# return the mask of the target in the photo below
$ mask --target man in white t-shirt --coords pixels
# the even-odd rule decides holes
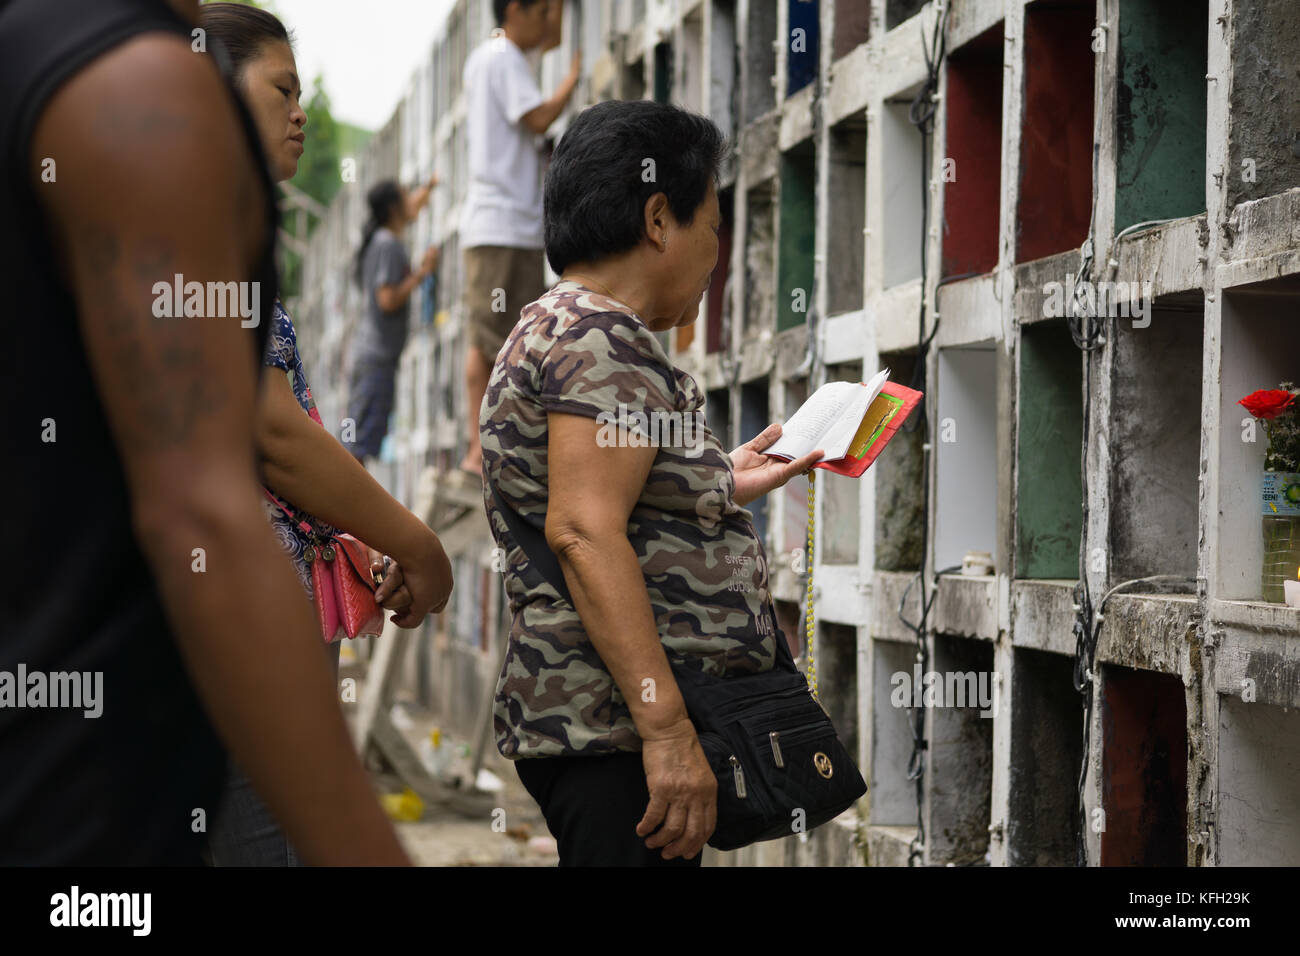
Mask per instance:
[[[469,404],[468,449],[460,467],[478,476],[481,470],[478,417],[493,362],[520,315],[520,310],[546,292],[543,264],[542,193],[542,159],[537,138],[559,117],[574,91],[580,71],[580,55],[576,52],[568,75],[550,99],[542,98],[527,51],[549,49],[559,44],[563,0],[492,0],[499,29],[468,57],[464,71],[470,180],[459,229],[465,262],[466,301],[470,331],[466,362],[466,379]]]

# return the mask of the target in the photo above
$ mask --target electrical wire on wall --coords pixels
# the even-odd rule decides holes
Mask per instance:
[[[909,120],[916,128],[922,139],[921,297],[918,319],[917,351],[910,386],[926,394],[922,402],[928,402],[926,375],[928,350],[938,330],[937,311],[934,328],[928,337],[925,330],[926,292],[928,277],[928,239],[931,213],[930,196],[930,154],[936,114],[938,109],[940,76],[946,53],[946,38],[949,9],[946,3],[939,2],[931,36],[927,39],[923,27],[921,37],[927,76],[909,107]],[[926,588],[925,571],[928,555],[928,483],[930,451],[928,409],[922,406],[912,418],[922,437],[921,475],[922,481],[920,568],[916,580],[921,584],[919,621],[912,623],[906,619],[904,612],[912,584],[905,589],[898,612],[899,620],[916,635],[917,659],[923,674],[928,671],[927,619],[938,589]],[[925,843],[923,795],[926,742],[924,725],[925,707],[917,707],[912,714],[913,745],[908,764],[907,779],[914,782],[917,808],[917,832],[909,847],[908,866],[916,866],[923,860]]]

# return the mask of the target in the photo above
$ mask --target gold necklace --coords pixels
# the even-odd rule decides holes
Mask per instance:
[[[604,292],[609,297],[625,305],[619,297],[614,294],[608,287],[583,274],[571,274],[572,277],[585,279],[593,285],[598,286],[600,290]]]

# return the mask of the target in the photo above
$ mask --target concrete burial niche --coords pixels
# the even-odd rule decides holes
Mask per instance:
[[[728,286],[730,276],[732,246],[734,235],[734,189],[729,188],[719,193],[719,203],[722,221],[722,225],[719,231],[718,260],[711,277],[704,304],[704,316],[706,324],[706,352],[711,353],[722,351],[727,344],[723,340],[724,314],[731,319],[731,334],[734,338],[736,332]]]
[[[926,6],[926,0],[887,0],[885,25],[887,30],[891,30],[919,12]]]
[[[926,490],[922,469],[923,465],[921,416],[923,409],[918,409],[894,437],[863,480],[875,477],[875,569],[885,571],[919,571],[924,530],[923,514]],[[889,353],[880,355],[881,365],[890,369],[890,380],[904,384],[911,383],[916,357],[909,353]]]
[[[1091,49],[1096,7],[1093,0],[1039,0],[1025,8],[1024,108],[1021,132],[1020,182],[1017,215],[1017,262],[1030,261],[1080,246],[1087,236],[1091,213],[1095,55]]]
[[[822,502],[821,533],[821,561],[828,564],[856,564],[859,556],[859,520],[861,479],[832,474],[820,469],[817,475],[818,494]],[[862,363],[846,363],[827,368],[827,381],[863,381]]]
[[[1221,312],[1220,442],[1218,582],[1216,598],[1230,600],[1262,600],[1261,574],[1263,558],[1260,489],[1268,440],[1264,430],[1237,401],[1258,389],[1273,389],[1285,381],[1300,382],[1300,347],[1295,334],[1297,316],[1300,312],[1300,277],[1287,278],[1225,290]]]
[[[711,67],[710,76],[705,80],[708,84],[709,108],[708,114],[730,140],[734,140],[736,133],[736,123],[734,99],[738,73],[736,23],[736,0],[713,0],[711,28],[709,36]]]
[[[1019,386],[1017,443],[1016,576],[1022,578],[1078,578],[1078,561],[1082,514],[1081,448],[1082,436],[1082,361],[1064,319],[1023,326],[1019,346]]]
[[[834,32],[832,52],[833,59],[837,60],[846,55],[858,46],[867,42],[870,36],[871,6],[869,2],[850,2],[850,0],[838,0],[834,5]]]
[[[1063,655],[1023,648],[1014,649],[1014,692],[1011,700],[1010,809],[1006,834],[1009,864],[1025,866],[1075,866],[1080,817],[1077,811],[1077,783],[1082,763],[1082,699],[1073,687],[1073,660]]]
[[[864,232],[866,212],[866,131],[865,118],[859,114],[833,126],[830,132],[829,211],[829,234],[834,237],[827,251],[828,309],[830,316],[863,308],[864,301]]]
[[[1001,189],[1001,137],[1002,123],[1003,23],[999,23],[951,54],[947,67],[946,146],[942,253],[944,277],[987,272],[997,266]]]
[[[936,459],[936,479],[934,563],[935,570],[960,565],[968,551],[985,551],[996,555],[997,513],[996,352],[992,342],[975,346],[940,349],[938,360],[937,416],[931,442]]]
[[[815,185],[816,181],[815,152],[809,140],[782,155],[780,179],[780,212],[778,300],[776,305],[777,329],[782,330],[805,323],[812,304],[814,273],[814,241],[816,221]]]
[[[792,95],[816,80],[819,60],[819,0],[787,0],[789,34],[786,44],[786,96]]]
[[[1120,0],[1118,97],[1116,123],[1117,179],[1115,226],[1117,231],[1139,222],[1196,215],[1205,211],[1208,8],[1206,0]]]
[[[730,425],[731,415],[730,392],[725,387],[706,392],[705,412],[707,426],[727,450],[733,448],[739,443],[734,442]]]
[[[908,765],[913,748],[912,711],[903,706],[896,706],[891,697],[900,680],[912,681],[916,650],[915,644],[876,639],[872,643],[873,667],[871,767],[862,769],[869,786],[871,824],[883,826],[915,826],[917,819],[916,782],[907,779]]]
[[[675,100],[687,109],[703,114],[711,104],[706,97],[706,78],[704,72],[704,54],[703,9],[698,7],[692,14],[682,21],[680,54],[681,58],[680,85],[675,91]]]
[[[807,527],[808,517],[807,496],[808,482],[806,477],[800,474],[789,480],[780,491],[783,496],[783,519],[778,538],[781,549],[788,556],[794,551],[805,551],[807,544]],[[808,382],[806,378],[788,380],[783,383],[785,410],[783,421],[787,421],[809,397]]]
[[[934,687],[943,686],[942,706],[927,708],[929,750],[927,761],[926,800],[927,862],[931,865],[970,865],[983,863],[988,849],[991,804],[993,708],[981,706],[980,687],[987,688],[986,702],[992,703],[994,651],[990,643],[936,633],[930,667],[938,676]],[[962,694],[948,697],[949,688]]]
[[[663,42],[656,45],[654,49],[654,100],[659,103],[669,103],[674,97],[674,55],[672,43]]]
[[[884,209],[883,220],[887,227],[883,242],[883,286],[888,288],[919,278],[921,273],[922,219],[922,190],[929,173],[923,169],[923,144],[921,135],[909,119],[910,103],[916,91],[910,91],[884,103],[880,124],[883,158]]]
[[[771,423],[769,415],[769,385],[766,377],[746,384],[741,387],[740,434],[734,443],[726,446],[727,450],[752,439]],[[753,515],[755,528],[761,540],[766,540],[769,509],[769,495],[764,495],[747,506]]]
[[[1104,828],[1101,832],[1101,866],[1185,866],[1187,855],[1187,745],[1185,696],[1182,680],[1175,676],[1103,664],[1101,671],[1102,777],[1101,782]]]
[[[1117,319],[1111,397],[1110,545],[1109,568],[1111,582],[1162,574],[1195,576],[1197,563],[1203,328],[1203,298],[1200,292],[1156,299],[1145,320]],[[1151,323],[1146,328],[1134,328],[1135,321]]]
[[[1300,866],[1300,712],[1256,702],[1244,702],[1236,696],[1220,696],[1219,701],[1218,786],[1219,866]]]
[[[818,681],[818,696],[827,709],[839,737],[850,755],[857,755],[859,741],[858,726],[857,627],[827,622],[818,624],[818,636],[816,668]]]
[[[746,28],[746,80],[743,92],[743,119],[746,124],[771,111],[776,106],[775,93],[772,81],[776,71],[776,56],[773,44],[777,37],[777,4],[769,2],[749,4]]]
[[[775,307],[773,282],[776,272],[776,227],[775,184],[769,180],[748,190],[746,195],[747,209],[747,233],[745,237],[745,284],[744,289],[745,311],[742,335],[747,339],[758,335],[764,330],[773,330],[775,326]]]
[[[1300,6],[1292,0],[1254,0],[1235,4],[1230,22],[1232,27],[1233,73],[1229,105],[1229,171],[1227,186],[1229,208],[1241,202],[1273,195],[1300,185],[1300,75],[1295,66],[1300,53]]]

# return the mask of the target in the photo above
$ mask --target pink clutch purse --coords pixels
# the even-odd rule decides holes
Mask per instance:
[[[378,637],[383,631],[383,608],[375,602],[375,593],[380,583],[370,572],[367,547],[349,534],[326,535],[295,514],[267,490],[266,495],[296,523],[310,544],[305,548],[304,557],[310,569],[313,591],[313,600],[322,635],[327,644],[345,638]]]

